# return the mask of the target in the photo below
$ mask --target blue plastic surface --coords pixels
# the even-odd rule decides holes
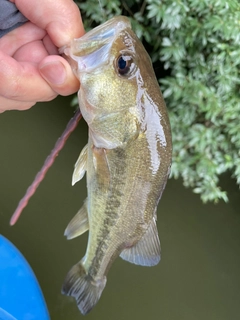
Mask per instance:
[[[15,318],[7,312],[4,310],[0,308],[0,320],[18,320]]]
[[[49,314],[47,309],[46,304],[39,285],[35,276],[31,268],[23,256],[15,246],[8,240],[1,235],[0,236],[0,320],[50,320]]]

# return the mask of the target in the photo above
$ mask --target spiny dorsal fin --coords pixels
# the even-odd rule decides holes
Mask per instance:
[[[76,163],[74,167],[74,170],[72,178],[72,185],[73,185],[77,182],[82,179],[85,173],[87,166],[87,153],[88,143],[82,150]]]
[[[144,266],[153,266],[159,263],[160,259],[160,243],[157,230],[155,218],[153,218],[146,232],[143,236],[137,243],[137,244],[132,247],[124,249],[120,255],[121,258],[131,263]]]
[[[72,239],[78,236],[79,236],[85,232],[89,229],[88,215],[87,208],[87,199],[86,199],[83,205],[77,213],[70,222],[65,230],[64,234],[67,238],[68,239]]]

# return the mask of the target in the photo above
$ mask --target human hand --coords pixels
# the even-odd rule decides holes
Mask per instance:
[[[78,38],[84,34],[84,30],[79,10],[76,4],[71,0],[11,0],[29,21],[0,38],[0,112],[13,109],[24,110],[29,108],[39,101],[48,101],[54,99],[58,94],[63,95],[69,95],[77,91],[79,87],[79,83],[67,61],[58,54],[58,48],[65,45],[73,38]]]

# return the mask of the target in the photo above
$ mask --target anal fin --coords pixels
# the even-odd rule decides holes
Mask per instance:
[[[89,229],[88,215],[87,208],[87,201],[86,199],[83,205],[77,213],[69,223],[66,229],[65,230],[64,234],[67,238],[68,239],[72,239],[78,236],[79,236],[85,232]]]
[[[140,240],[133,246],[129,248],[124,249],[120,255],[121,258],[131,263],[144,266],[153,266],[159,263],[160,259],[160,243],[157,230],[155,217],[153,218],[146,232]]]

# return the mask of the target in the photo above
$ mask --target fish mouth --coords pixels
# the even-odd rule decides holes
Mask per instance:
[[[76,74],[79,76],[79,73],[86,72],[90,72],[97,67],[108,62],[109,54],[112,44],[116,38],[119,33],[123,30],[127,28],[131,28],[130,22],[128,18],[123,16],[120,16],[112,18],[103,24],[95,28],[88,32],[80,38],[72,40],[69,45],[64,47],[60,49],[60,53],[63,53],[72,66]]]

